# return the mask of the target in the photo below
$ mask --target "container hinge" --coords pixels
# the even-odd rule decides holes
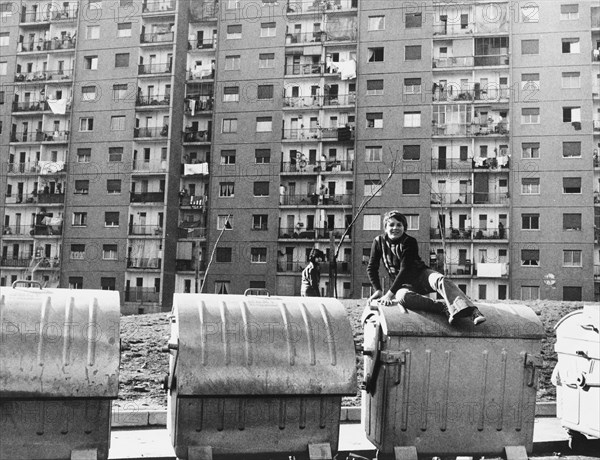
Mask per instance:
[[[535,373],[536,375],[535,368],[543,368],[543,360],[541,355],[535,355],[524,353],[524,358],[523,360],[525,368],[529,368],[531,371],[529,379],[527,385],[530,387],[534,386],[535,382]]]
[[[388,351],[383,351],[380,358],[382,363],[394,364],[398,363],[404,365],[406,361],[406,356],[405,352],[401,352],[395,351],[394,352]]]

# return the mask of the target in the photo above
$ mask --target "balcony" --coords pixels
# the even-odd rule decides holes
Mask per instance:
[[[191,259],[176,259],[176,271],[181,272],[195,272],[197,268],[199,272],[205,270],[205,264],[203,260],[197,261],[197,259],[193,258]]]
[[[464,263],[450,264],[445,264],[445,268],[443,262],[438,261],[438,262],[430,267],[438,271],[448,276],[458,277],[462,277],[466,278],[472,276],[472,266],[471,261],[467,259]]]
[[[509,237],[509,229],[502,227],[497,228],[484,228],[480,229],[474,227],[472,231],[474,240],[507,240]]]
[[[46,101],[26,101],[24,102],[12,102],[12,112],[25,112],[29,113],[34,112],[41,112],[51,110]]]
[[[450,123],[437,125],[435,121],[432,121],[433,136],[507,136],[510,131],[508,122],[503,122],[483,124],[461,123]]]
[[[193,116],[200,113],[208,113],[212,112],[213,108],[214,100],[213,96],[200,96],[192,98],[186,98],[184,107],[184,111],[186,115]]]
[[[305,96],[303,97],[299,96],[284,97],[283,102],[284,107],[303,108],[317,108],[322,106],[323,100],[322,96]]]
[[[140,34],[140,43],[145,44],[165,44],[172,43],[174,39],[174,32],[156,32],[154,33],[146,33]]]
[[[182,133],[182,142],[187,143],[211,142],[211,132],[207,130],[187,130]]]
[[[134,138],[168,138],[168,126],[166,125],[162,127],[146,127],[144,128],[140,127],[134,128]]]
[[[61,38],[55,37],[53,40],[47,40],[39,39],[38,41],[22,42],[18,44],[17,53],[40,52],[62,50],[73,50],[76,46],[76,38],[68,37]]]
[[[348,0],[318,0],[316,1],[312,0],[308,1],[296,0],[288,0],[287,7],[287,14],[299,14],[303,13],[320,14],[327,12],[338,12],[356,10],[357,8],[358,0],[346,1]]]
[[[312,240],[317,239],[329,239],[332,233],[335,238],[339,239],[346,229],[344,228],[319,228],[307,229],[305,230],[300,227],[281,227],[279,230],[278,237],[285,239],[308,239]],[[351,238],[351,232],[349,232],[345,239],[348,240]]]
[[[4,258],[0,259],[0,266],[10,268],[28,268],[33,261],[32,257],[19,257],[15,258]]]
[[[328,128],[319,128],[315,127],[307,129],[306,128],[294,129],[282,129],[282,139],[286,140],[317,141],[322,139],[327,140],[349,141],[354,139],[354,130],[352,127]]]
[[[442,69],[446,68],[465,67],[473,67],[474,63],[474,56],[455,56],[451,57],[432,58],[432,66],[434,69],[438,68]]]
[[[52,21],[76,21],[78,14],[78,10],[77,6],[72,7],[52,8],[52,3],[38,11],[25,11],[21,13],[20,19],[21,25],[35,23],[48,23]]]
[[[185,222],[181,222],[178,228],[178,238],[183,239],[191,239],[206,238],[207,231],[206,227],[202,225],[200,221],[195,221],[189,222],[183,221]]]
[[[456,36],[469,35],[474,33],[475,27],[475,22],[465,22],[467,23],[446,24],[448,23],[436,24],[433,25],[433,32],[434,36],[442,36],[446,37],[451,36]]]
[[[318,32],[294,33],[287,33],[285,44],[294,44],[317,43],[321,43],[325,41],[325,31],[316,31]]]
[[[594,278],[595,281],[599,281],[600,279],[600,265],[598,264],[594,264],[593,268]]]
[[[472,232],[471,229],[465,229],[446,228],[444,231],[443,238],[445,239],[458,240],[471,241]],[[442,240],[442,233],[439,228],[430,228],[430,238],[436,240]]]
[[[509,273],[509,268],[508,263],[476,263],[475,267],[476,271],[475,276],[479,278],[507,278]]]
[[[187,73],[187,81],[202,80],[210,80],[214,79],[215,75],[215,70],[211,68],[200,68],[196,69],[190,70]]]
[[[347,94],[343,94],[323,96],[322,101],[322,105],[326,107],[329,106],[339,106],[352,105],[356,104],[356,93],[349,93]]]
[[[478,55],[474,56],[474,66],[477,67],[496,66],[500,66],[509,65],[509,54],[496,54],[494,55]]]
[[[318,206],[347,206],[352,204],[352,194],[329,195],[327,196],[316,194],[309,194],[311,195],[301,194],[287,194],[280,196],[280,204],[284,206]]]
[[[164,190],[159,192],[140,192],[142,193],[131,192],[130,197],[130,203],[164,203]]]
[[[298,261],[277,261],[277,273],[296,273],[300,274],[307,264],[306,262]],[[352,262],[337,262],[336,265],[337,270],[337,274],[346,275],[351,274],[352,270]],[[327,275],[329,273],[331,262],[322,262],[320,266],[322,277]]]
[[[147,303],[160,303],[160,293],[155,291],[157,290],[153,287],[130,287],[124,291],[125,302]]]
[[[163,1],[159,0],[157,1],[149,1],[145,2],[142,6],[142,14],[151,13],[163,13],[174,12],[176,8],[176,2]]]
[[[65,197],[64,193],[33,193],[13,194],[5,196],[5,204],[29,204],[33,205],[40,204],[64,204]]]
[[[172,71],[172,65],[169,63],[157,63],[153,64],[142,64],[138,65],[138,75],[170,75]]]
[[[67,143],[69,138],[69,131],[39,131],[35,132],[15,132],[11,134],[10,142],[21,143],[35,143],[44,142]]]
[[[180,207],[186,207],[197,209],[203,209],[207,202],[207,197],[202,195],[187,195],[183,196],[180,196]]]
[[[315,64],[289,64],[285,66],[285,76],[307,75],[319,75],[323,73],[324,69],[324,63],[320,62]]]
[[[153,257],[149,258],[127,258],[127,268],[130,269],[153,270],[159,270],[162,264],[162,260],[157,257]]]
[[[17,83],[34,83],[42,81],[49,81],[72,80],[72,70],[59,70],[57,71],[43,71],[24,73],[19,72],[15,74],[14,81]]]
[[[354,163],[352,160],[331,160],[315,161],[306,163],[301,160],[296,162],[281,162],[281,173],[305,173],[328,172],[352,172]]]
[[[464,205],[478,204],[487,205],[491,204],[496,205],[508,205],[509,201],[509,193],[489,193],[485,192],[465,193],[447,193],[441,194],[432,192],[431,199],[431,204],[441,206]]]
[[[211,50],[215,48],[217,43],[217,39],[216,38],[212,39],[192,40],[188,40],[188,50],[192,51],[197,50]]]
[[[163,231],[162,227],[156,225],[144,225],[130,224],[129,226],[128,235],[133,236],[157,236],[162,237]]]
[[[139,172],[146,173],[162,173],[166,172],[167,168],[167,160],[155,160],[151,161],[141,160],[133,160],[132,169],[133,173]]]
[[[137,96],[136,101],[136,107],[147,107],[170,106],[171,98],[170,94],[159,94],[155,95],[140,96]]]
[[[6,225],[2,227],[2,235],[5,237],[13,236],[14,237],[29,237],[33,231],[29,225]]]

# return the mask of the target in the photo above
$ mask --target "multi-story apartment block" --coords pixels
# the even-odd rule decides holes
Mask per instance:
[[[382,231],[381,214],[391,208],[403,209],[426,262],[451,277],[473,298],[600,300],[600,9],[590,0],[519,2],[512,0],[482,0],[402,2],[387,0],[184,0],[123,0],[46,2],[25,0],[0,3],[0,141],[1,286],[26,278],[54,287],[119,289],[125,312],[169,310],[173,292],[243,293],[247,289],[265,289],[278,295],[299,295],[301,271],[313,246],[325,251],[328,259],[322,266],[322,294],[356,298],[370,294],[365,265],[373,238]],[[347,232],[359,208],[361,213]]]

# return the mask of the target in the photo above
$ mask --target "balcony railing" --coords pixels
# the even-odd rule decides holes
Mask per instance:
[[[198,113],[204,113],[213,111],[214,98],[211,96],[201,96],[196,98],[187,98],[184,103],[184,110],[186,115],[194,116]]]
[[[345,11],[357,8],[358,0],[326,0],[316,1],[312,0],[308,1],[296,0],[288,0],[287,7],[287,14],[310,13],[336,12]]]
[[[142,13],[146,13],[167,12],[174,11],[176,7],[176,2],[167,2],[158,0],[160,1],[148,1],[143,4],[142,9]]]
[[[445,239],[462,240],[471,240],[472,233],[470,229],[444,229],[443,235]],[[430,228],[430,239],[442,239],[442,233],[439,228]]]
[[[431,200],[431,204],[438,205],[444,204],[445,205],[484,204],[509,204],[509,193],[494,193],[478,192],[474,193],[468,192],[470,193],[448,193],[442,194],[436,193],[432,193]]]
[[[30,143],[45,142],[68,142],[69,136],[69,131],[39,131],[35,132],[18,132],[12,133],[10,138],[10,142]]]
[[[188,40],[188,49],[190,50],[211,49],[215,48],[217,42],[216,38],[210,38],[212,39],[192,40]]]
[[[328,195],[329,196],[314,194],[310,195],[302,194],[287,194],[280,196],[280,205],[315,205],[325,206],[348,205],[352,205],[352,194]]]
[[[444,230],[444,238],[454,240],[489,240],[508,239],[508,228],[489,228],[485,229],[471,228],[448,228]],[[430,228],[430,237],[433,239],[443,239],[439,228]]]
[[[303,97],[299,96],[293,97],[284,97],[284,107],[307,108],[315,107],[319,107],[322,105],[323,101],[321,96],[305,96]]]
[[[151,161],[141,160],[134,160],[132,164],[132,168],[134,172],[165,172],[167,169],[167,164],[166,160],[155,160]]]
[[[149,258],[127,258],[127,268],[140,269],[146,269],[155,270],[161,268],[162,260],[157,257],[153,257]]]
[[[470,136],[507,135],[510,131],[509,123],[503,122],[497,122],[499,123],[479,124],[455,123],[449,123],[441,125],[433,124],[433,135],[440,136]]]
[[[596,264],[593,267],[594,279],[596,280],[600,279],[600,265]]]
[[[168,126],[164,126],[162,127],[140,127],[134,128],[134,138],[158,138],[162,137],[164,138],[168,137]]]
[[[50,51],[57,50],[74,49],[76,45],[76,38],[58,38],[58,37],[51,40],[45,40],[41,39],[36,41],[24,42],[19,43],[17,50],[19,52],[29,52]]]
[[[63,8],[53,8],[45,7],[38,11],[26,11],[21,13],[20,22],[23,23],[31,23],[42,22],[76,20],[78,15],[78,10],[77,5],[73,7]]]
[[[509,263],[491,262],[482,263],[475,263],[475,268],[474,275],[478,277],[495,278],[504,278],[508,277],[509,271]]]
[[[490,66],[509,65],[509,54],[496,54],[494,55],[478,55],[474,56],[474,66],[477,67]]]
[[[125,290],[125,302],[137,302],[144,303],[142,302],[156,303],[160,302],[160,293],[155,291],[157,290],[152,287],[131,287]]]
[[[180,196],[180,206],[188,206],[194,208],[201,208],[205,206],[207,201],[207,197],[202,195],[188,195],[184,196]]]
[[[33,260],[32,257],[24,257],[12,258],[4,258],[0,259],[0,266],[6,267],[17,268],[25,268],[29,267]]]
[[[210,68],[198,68],[200,69],[195,69],[187,71],[187,80],[191,81],[196,80],[207,80],[214,79],[215,75],[215,70]]]
[[[50,109],[46,101],[26,101],[22,102],[12,102],[12,112],[40,112],[45,111]]]
[[[174,32],[160,32],[158,33],[148,33],[140,34],[140,43],[166,43],[174,41]]]
[[[290,33],[286,34],[286,44],[312,43],[320,43],[325,41],[325,31],[319,31],[317,32],[295,33]]]
[[[147,192],[139,193],[131,192],[130,201],[132,203],[164,203],[164,192]]]
[[[301,162],[283,162],[281,165],[281,172],[293,173],[300,172],[340,172],[353,171],[354,162],[351,160],[322,160],[324,161]]]
[[[211,132],[207,130],[199,130],[197,131],[184,131],[182,134],[182,138],[183,142],[187,143],[204,142],[211,142]]]
[[[451,57],[447,57],[433,58],[432,63],[433,68],[441,68],[464,67],[472,67],[474,64],[474,56],[455,56]]]
[[[295,261],[277,261],[277,272],[282,273],[296,273],[300,274],[309,262]],[[352,263],[343,261],[344,262],[336,262],[337,274],[351,274]],[[322,275],[329,272],[331,262],[324,262],[320,264],[320,267]]]
[[[33,231],[29,225],[6,225],[2,227],[2,235],[27,236],[31,236],[30,235]]]
[[[452,24],[434,24],[433,29],[433,34],[437,36],[438,35],[446,36],[451,35],[465,35],[472,34],[475,29],[475,22],[468,22],[470,23],[458,24],[460,23]]]
[[[481,240],[486,239],[484,240],[497,239],[508,239],[508,229],[503,227],[498,228],[484,228],[486,229],[473,228],[472,232],[473,234],[473,239],[477,240]]]
[[[432,170],[436,170],[462,172],[471,172],[472,170],[485,169],[508,169],[510,161],[508,155],[497,157],[463,160],[452,158],[432,158],[431,165]]]
[[[183,239],[187,239],[206,238],[207,230],[205,226],[200,226],[200,222],[181,222],[178,231],[178,238]]]
[[[197,269],[200,271],[205,271],[205,263],[202,259],[198,264],[197,259],[193,258],[189,260],[180,259],[176,259],[176,271],[185,271],[189,272],[194,271]]]
[[[163,232],[163,228],[155,224],[153,225],[147,225],[129,224],[129,235],[150,236],[162,236]]]
[[[171,74],[172,70],[172,65],[169,63],[155,63],[153,64],[142,64],[138,65],[138,74],[141,75]]]
[[[322,73],[324,68],[324,63],[319,63],[315,64],[289,64],[285,66],[285,75],[318,75]]]
[[[136,106],[167,106],[171,103],[171,98],[170,94],[163,94],[165,95],[160,94],[160,95],[137,96],[136,101]]]
[[[330,96],[323,96],[323,106],[351,105],[354,105],[356,102],[356,97],[355,93],[351,93],[347,94],[341,94],[333,96],[329,95]]]
[[[353,140],[354,138],[354,131],[351,127],[331,128],[318,128],[285,129],[282,130],[282,139],[287,140],[307,140],[334,139],[342,141]]]
[[[68,70],[48,71],[43,71],[24,73],[19,72],[15,74],[14,82],[21,82],[34,82],[56,80],[68,80],[72,78],[72,70]]]
[[[432,96],[432,101],[437,102],[478,101],[495,102],[509,101],[511,90],[507,88],[498,86],[496,87],[489,87],[485,90],[461,90],[458,92],[452,92],[445,90],[436,89]]]
[[[357,29],[346,29],[344,30],[337,30],[325,31],[324,36],[324,40],[328,42],[352,42],[357,40]]]
[[[336,238],[340,238],[345,230],[345,228],[323,228],[305,229],[298,227],[281,227],[279,230],[279,238],[308,239],[329,239],[332,233]],[[349,232],[346,237],[349,241],[351,237],[351,232]]]

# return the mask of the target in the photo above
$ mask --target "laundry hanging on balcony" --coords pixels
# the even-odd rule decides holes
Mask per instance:
[[[69,101],[65,98],[57,99],[53,99],[49,98],[48,97],[47,102],[53,114],[57,114],[62,115],[66,114],[67,105]]]
[[[191,164],[185,164],[184,167],[184,176],[189,175],[196,175],[200,174],[203,175],[207,175],[208,173],[208,163],[204,162],[205,163]]]
[[[352,79],[356,78],[356,61],[353,59],[349,59],[351,60],[340,62],[338,64],[339,71],[341,74],[341,80],[345,80]]]

